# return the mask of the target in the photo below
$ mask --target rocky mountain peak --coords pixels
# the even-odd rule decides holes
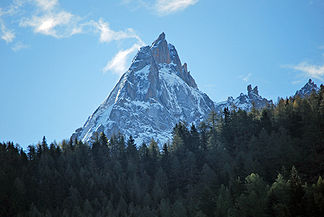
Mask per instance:
[[[158,44],[160,42],[165,40],[165,34],[163,31],[158,37],[152,44],[152,46]]]
[[[152,53],[154,59],[157,64],[170,64],[171,62],[170,52],[169,49],[167,41],[165,39],[165,34],[163,33],[161,33],[157,39],[153,42],[151,47]]]
[[[309,79],[307,83],[306,83],[304,87],[307,88],[313,89],[317,89],[318,88],[316,84],[315,85],[314,81],[311,80],[313,79]]]
[[[252,88],[251,84],[247,86],[248,95],[250,96],[255,95],[255,96],[259,96],[258,87],[259,86],[255,86],[252,90]]]
[[[72,138],[78,138],[85,142],[91,142],[97,133],[104,132],[109,137],[114,134],[120,132],[127,136],[132,135],[139,146],[143,142],[149,142],[153,137],[162,143],[171,138],[172,129],[177,122],[181,121],[197,124],[205,118],[214,107],[213,101],[205,94],[198,90],[197,86],[189,71],[186,63],[182,65],[175,46],[167,42],[165,38],[165,34],[161,33],[151,46],[145,46],[140,49],[134,58],[130,67],[122,76],[112,91],[106,99],[88,119],[82,128],[78,129],[72,136]]]
[[[295,95],[299,95],[300,97],[304,97],[309,95],[314,91],[319,91],[319,87],[314,83],[315,82],[311,80],[313,79],[309,79],[308,81],[300,90],[296,91]]]
[[[150,56],[154,59],[154,64],[156,64],[159,69],[160,69],[166,66],[164,65],[169,65],[178,76],[187,83],[190,87],[197,88],[197,85],[188,70],[188,67],[186,63],[182,65],[182,64],[176,49],[175,46],[167,42],[164,31],[158,37],[152,44],[149,48],[148,45],[145,49],[141,49],[141,50],[145,50],[147,56],[143,55],[136,55],[139,57],[146,57]]]
[[[313,79],[309,79],[308,82],[309,83],[307,84],[316,85],[312,80]]]

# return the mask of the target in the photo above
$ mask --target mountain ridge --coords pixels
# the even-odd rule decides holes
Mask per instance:
[[[228,108],[231,110],[241,109],[242,110],[250,111],[253,107],[257,109],[261,109],[265,107],[270,106],[273,104],[272,100],[269,100],[259,95],[258,86],[255,86],[252,90],[252,87],[250,83],[247,87],[247,94],[242,93],[237,97],[235,99],[231,96],[225,101],[220,102],[216,103],[215,101],[215,110],[217,113],[221,113],[224,109],[224,108]]]
[[[132,135],[137,145],[139,145],[144,142],[147,143],[153,138],[160,143],[164,143],[171,140],[173,127],[181,121],[191,124],[197,124],[206,119],[211,111],[214,110],[220,115],[226,107],[233,111],[239,109],[250,111],[253,107],[259,109],[273,105],[273,102],[259,95],[258,87],[247,86],[247,94],[242,93],[237,97],[228,97],[227,101],[219,102],[215,102],[210,99],[208,95],[199,90],[195,81],[188,70],[187,63],[182,64],[175,46],[166,41],[164,32],[162,32],[156,40],[150,45],[141,47],[133,59],[129,69],[123,74],[118,82],[108,96],[103,102],[87,120],[83,126],[75,131],[72,135],[72,139],[76,139],[91,143],[97,133],[104,132],[109,137],[120,132],[126,136]],[[319,88],[314,83],[310,78],[308,83],[301,89],[295,93],[302,96],[311,93],[314,88],[317,92]]]

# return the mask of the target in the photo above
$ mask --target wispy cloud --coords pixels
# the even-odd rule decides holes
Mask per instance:
[[[14,44],[11,49],[16,52],[21,50],[24,49],[28,48],[29,46],[21,42],[18,42]]]
[[[252,75],[252,73],[247,73],[249,74],[245,76],[241,79],[245,82],[248,82],[250,78]]]
[[[34,32],[59,38],[69,37],[75,34],[81,33],[82,31],[82,26],[78,24],[78,22],[79,18],[76,16],[68,12],[64,11],[61,11],[57,13],[51,13],[45,14],[41,16],[34,16],[31,18],[24,19],[20,22],[20,26],[25,27],[32,27]]]
[[[34,32],[37,33],[46,35],[51,36],[57,38],[62,38],[69,37],[75,34],[82,33],[82,28],[84,24],[80,23],[81,19],[80,17],[64,10],[60,8],[58,0],[33,0],[34,4],[37,8],[36,12],[31,17],[27,18],[26,17],[22,18],[20,22],[20,26],[25,27],[32,27]]]
[[[245,82],[249,82],[250,78],[252,75],[252,73],[248,73],[247,75],[240,75],[238,78]]]
[[[58,0],[34,0],[38,7],[45,11],[48,10],[48,11],[53,10],[54,7],[58,5]]]
[[[106,71],[111,71],[117,74],[120,74],[126,71],[126,65],[130,55],[145,44],[132,28],[117,31],[112,29],[109,24],[102,19],[97,21],[81,18],[81,17],[63,9],[60,7],[59,0],[13,0],[12,3],[5,8],[0,8],[0,37],[8,43],[13,42],[16,36],[13,30],[7,28],[2,18],[4,17],[17,20],[19,24],[17,27],[31,28],[34,33],[54,37],[59,39],[70,37],[76,34],[89,33],[99,34],[99,41],[103,43],[110,43],[113,41],[121,41],[127,39],[136,40],[133,46],[125,50],[120,50],[106,65],[103,70]],[[11,48],[14,52],[29,47],[21,42],[17,42]]]
[[[25,0],[13,0],[9,6],[4,8],[0,8],[0,17],[3,16],[11,16],[17,13],[20,8],[28,1]]]
[[[100,33],[100,42],[107,43],[111,42],[112,41],[118,41],[124,39],[136,39],[136,43],[131,47],[125,50],[121,50],[110,60],[108,62],[104,68],[103,67],[103,72],[111,71],[116,74],[120,76],[121,75],[127,70],[127,63],[130,55],[136,51],[142,46],[145,44],[140,37],[136,34],[134,30],[130,28],[124,31],[115,31],[111,29],[108,22],[104,22],[101,18],[98,22],[92,22],[94,26]]]
[[[178,11],[183,10],[188,7],[197,3],[199,1],[197,0],[157,0],[156,5],[156,9],[160,15],[165,15],[173,13]]]
[[[144,44],[135,43],[131,48],[124,50],[120,50],[107,64],[103,69],[104,72],[111,71],[115,73],[116,74],[121,75],[126,71],[127,67],[127,61],[129,57],[129,55],[133,53],[139,49]]]
[[[1,39],[2,39],[8,43],[12,42],[14,40],[15,36],[14,32],[11,30],[9,30],[0,20]]]
[[[287,65],[282,67],[286,68],[290,68],[303,73],[305,76],[321,80],[322,81],[324,81],[324,65],[313,65],[306,62],[302,62],[297,65]]]
[[[93,22],[93,25],[99,30],[100,34],[100,41],[102,42],[106,42],[108,43],[115,40],[120,40],[129,38],[133,38],[137,39],[141,44],[142,42],[141,38],[137,35],[133,29],[129,28],[125,31],[115,31],[111,29],[108,22],[104,22],[101,18],[98,22]]]
[[[25,1],[23,0],[13,0],[9,6],[4,8],[0,8],[0,36],[2,40],[6,41],[6,43],[10,43],[14,40],[16,36],[13,30],[8,28],[5,23],[3,17],[12,16],[18,12],[19,8],[21,8]]]
[[[133,10],[135,10],[142,7],[147,9],[148,10],[152,11],[158,15],[163,16],[167,15],[183,10],[192,5],[196,4],[199,0],[121,0],[122,4],[130,6]]]

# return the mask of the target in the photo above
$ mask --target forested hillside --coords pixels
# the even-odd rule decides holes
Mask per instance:
[[[19,145],[9,142],[0,144],[0,216],[6,217],[17,216],[39,217],[44,216],[99,217],[103,216],[182,217],[223,217],[227,216],[240,217],[253,217],[272,216],[289,217],[304,216],[317,217],[324,216],[324,181],[321,177],[324,173],[324,86],[322,85],[319,93],[314,93],[304,99],[298,96],[287,99],[282,99],[274,106],[259,110],[253,109],[248,113],[242,110],[232,111],[225,109],[222,116],[211,113],[208,120],[198,126],[187,126],[184,122],[174,126],[172,142],[159,147],[153,138],[150,144],[135,144],[132,137],[124,138],[121,134],[113,136],[109,141],[104,134],[98,135],[96,141],[90,146],[79,141],[63,141],[58,144],[47,144],[46,139],[36,146],[29,146],[26,152]]]

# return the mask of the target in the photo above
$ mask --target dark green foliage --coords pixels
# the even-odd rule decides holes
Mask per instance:
[[[59,144],[53,143],[48,145],[45,137],[37,146],[29,146],[26,152],[12,142],[0,143],[0,216],[47,216],[67,216],[90,217],[111,216],[122,217],[126,216],[179,217],[183,216],[196,217],[224,217],[228,216],[265,217],[275,216],[280,217],[317,217],[324,216],[324,182],[322,178],[324,174],[324,87],[318,92],[306,98],[297,97],[279,100],[278,105],[259,111],[254,109],[249,113],[241,110],[235,111],[224,110],[223,115],[219,116],[213,111],[206,122],[201,123],[198,127],[181,122],[174,127],[172,142],[160,146],[153,140],[147,145],[142,143],[138,149],[132,136],[126,139],[120,133],[108,139],[104,133],[94,135],[91,147],[77,140],[63,141]]]

